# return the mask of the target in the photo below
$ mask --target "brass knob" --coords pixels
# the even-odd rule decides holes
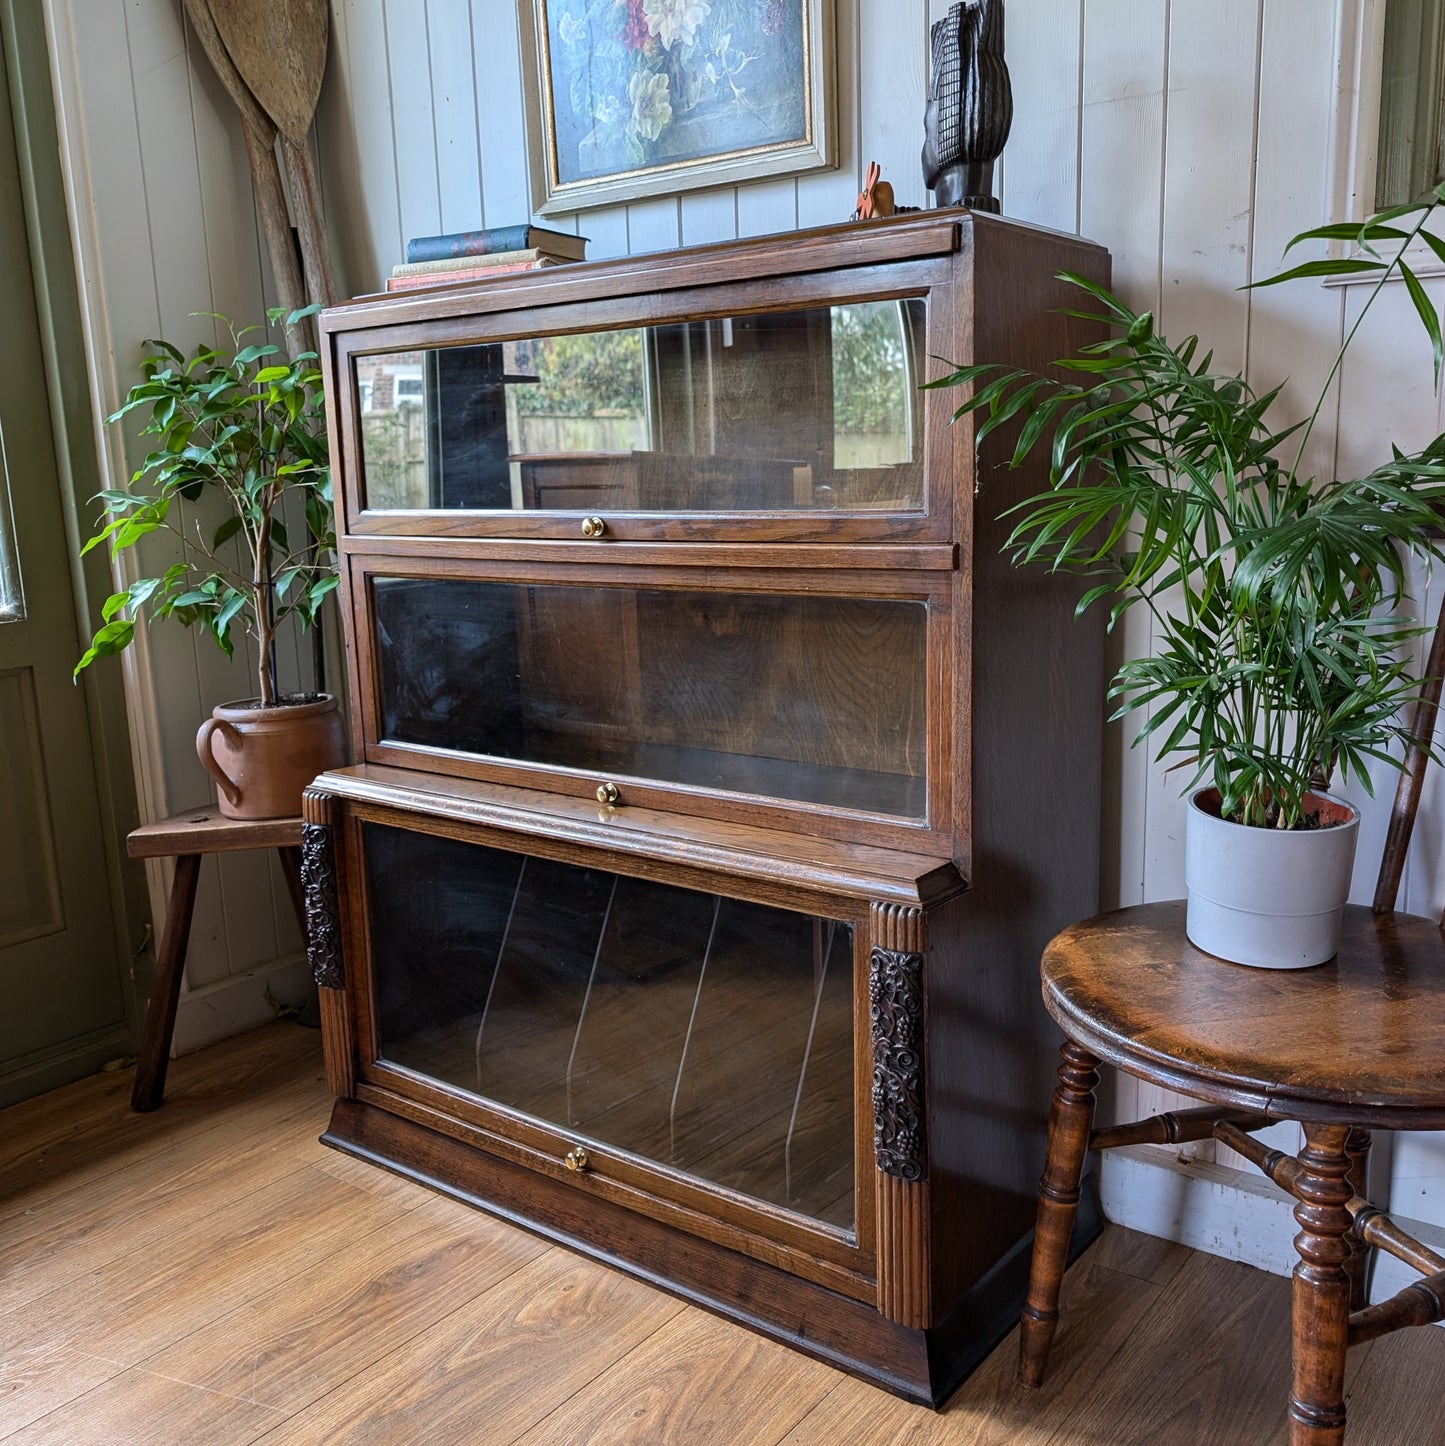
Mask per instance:
[[[590,1161],[586,1150],[580,1146],[575,1146],[567,1152],[564,1158],[564,1162],[568,1170],[576,1173],[585,1172],[589,1167]]]
[[[603,536],[606,531],[606,522],[601,516],[589,516],[582,521],[581,530],[583,536],[589,538],[597,538]]]
[[[617,805],[620,800],[620,794],[616,785],[610,782],[605,782],[597,786],[595,793],[598,802],[607,805]]]

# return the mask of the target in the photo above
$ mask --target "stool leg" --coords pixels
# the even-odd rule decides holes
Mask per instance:
[[[1346,1206],[1353,1193],[1348,1178],[1351,1163],[1345,1152],[1348,1125],[1305,1124],[1306,1143],[1298,1158],[1302,1170],[1294,1189],[1298,1199],[1294,1213],[1301,1230],[1294,1242],[1300,1258],[1293,1273],[1292,1300],[1293,1383],[1289,1406],[1289,1446],[1342,1446],[1345,1426],[1344,1379],[1350,1308],[1351,1280],[1346,1268],[1350,1252],[1351,1218]]]
[[[191,926],[201,860],[200,854],[178,855],[151,995],[148,1003],[131,1102],[133,1112],[154,1111],[162,1102],[183,967]]]
[[[1368,1162],[1372,1141],[1370,1130],[1358,1126],[1351,1128],[1344,1144],[1344,1151],[1350,1164],[1347,1180],[1355,1195],[1368,1199],[1367,1178]],[[1350,1307],[1352,1311],[1364,1308],[1368,1303],[1369,1276],[1374,1252],[1353,1230],[1350,1238],[1351,1256],[1345,1267],[1351,1279]]]
[[[293,907],[300,928],[303,944],[307,943],[308,928],[306,915],[303,884],[301,878],[301,858],[300,849],[294,846],[281,846],[277,850]]]
[[[1080,1183],[1093,1121],[1099,1059],[1068,1040],[1062,1048],[1049,1126],[1046,1165],[1040,1184],[1029,1288],[1021,1319],[1018,1381],[1033,1388],[1041,1384],[1059,1317],[1058,1302],[1080,1195]]]

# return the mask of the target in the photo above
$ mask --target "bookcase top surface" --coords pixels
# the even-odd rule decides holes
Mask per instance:
[[[1086,239],[1003,217],[954,208],[912,213],[866,222],[848,222],[804,230],[602,260],[577,262],[414,292],[375,293],[327,309],[319,318],[322,333],[333,334],[396,322],[463,314],[476,309],[479,297],[487,297],[488,309],[504,310],[592,297],[666,291],[696,285],[943,257],[964,250],[973,231],[993,230],[1048,239],[1059,249],[1102,254],[1102,249]]]

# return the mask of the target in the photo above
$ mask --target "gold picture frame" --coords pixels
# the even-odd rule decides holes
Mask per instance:
[[[520,0],[519,21],[533,211],[545,215],[610,205],[660,195],[837,167],[835,0]]]

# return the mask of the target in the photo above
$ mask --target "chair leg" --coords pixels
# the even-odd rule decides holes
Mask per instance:
[[[1342,1446],[1345,1426],[1344,1377],[1350,1314],[1351,1278],[1346,1268],[1350,1255],[1351,1217],[1346,1207],[1353,1191],[1348,1178],[1352,1162],[1345,1152],[1348,1125],[1305,1124],[1306,1143],[1299,1157],[1301,1171],[1295,1186],[1298,1202],[1293,1213],[1301,1229],[1294,1242],[1300,1257],[1293,1274],[1292,1315],[1293,1382],[1289,1406],[1289,1446]]]
[[[1048,1133],[1047,1158],[1040,1185],[1028,1296],[1021,1316],[1018,1379],[1023,1386],[1038,1387],[1042,1381],[1059,1316],[1058,1302],[1080,1195],[1080,1184],[1094,1116],[1099,1059],[1068,1040],[1062,1047]]]
[[[1358,1126],[1351,1128],[1344,1144],[1344,1151],[1350,1164],[1347,1180],[1354,1194],[1365,1199],[1370,1198],[1367,1186],[1368,1160],[1372,1142],[1370,1130]],[[1363,1309],[1368,1303],[1369,1280],[1374,1250],[1360,1238],[1357,1232],[1351,1232],[1351,1254],[1346,1266],[1351,1282],[1350,1306],[1352,1311]]]
[[[130,1106],[134,1112],[152,1112],[162,1103],[181,980],[195,902],[201,858],[198,854],[178,855],[157,962],[157,968],[147,1009]]]

